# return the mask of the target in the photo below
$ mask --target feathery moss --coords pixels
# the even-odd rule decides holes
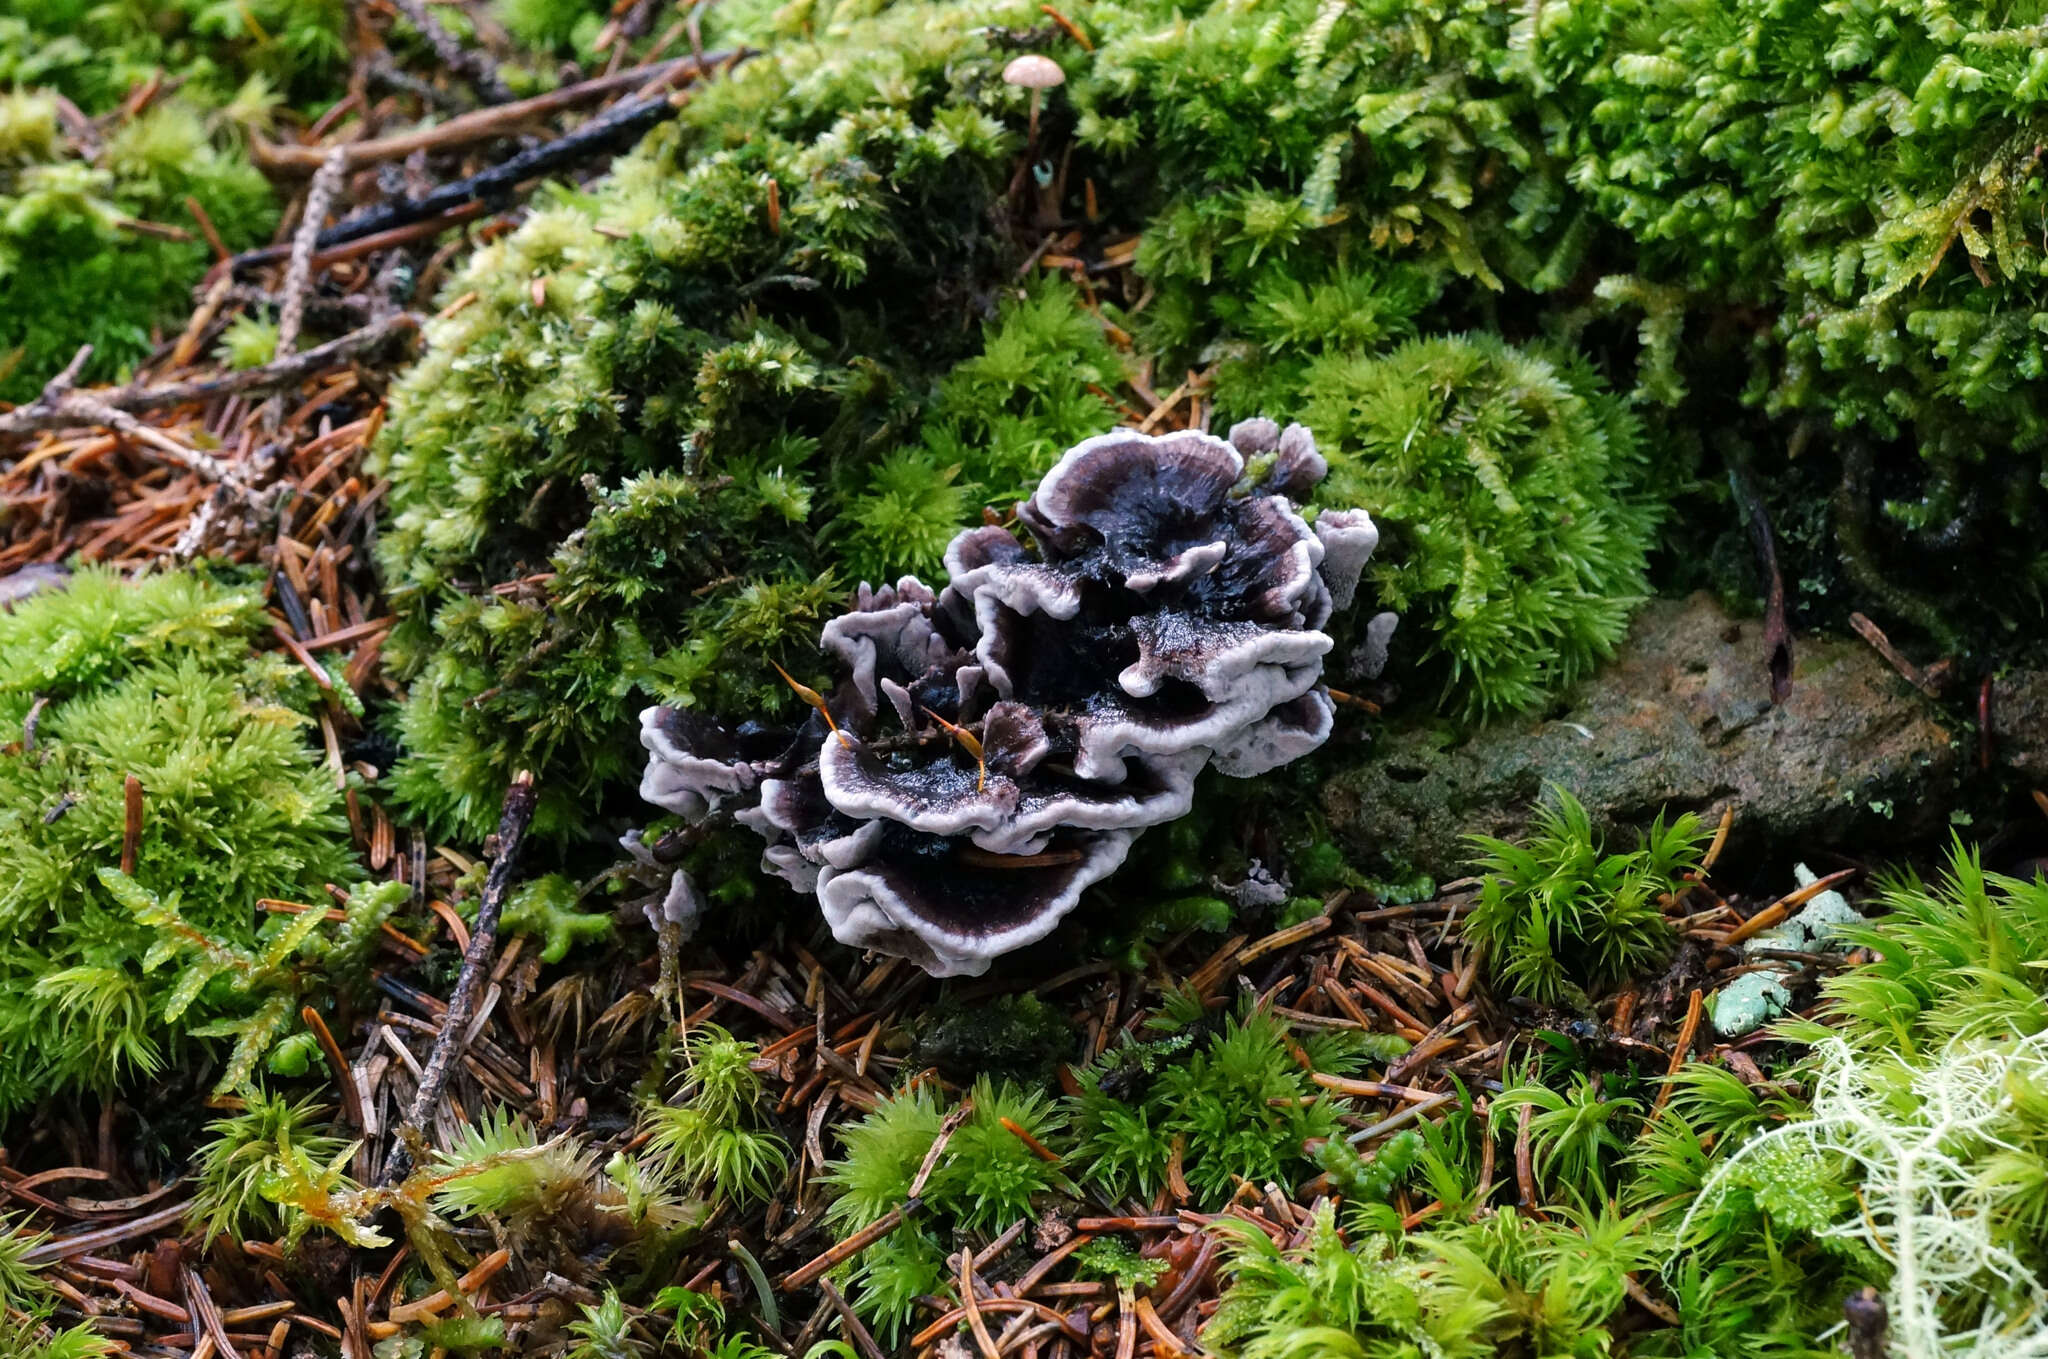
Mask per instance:
[[[1590,671],[1624,636],[1631,607],[1647,594],[1646,558],[1662,513],[1634,417],[1586,365],[1481,334],[1410,341],[1382,355],[1332,354],[1310,362],[1298,411],[1330,455],[1333,473],[1318,495],[1328,505],[1370,505],[1388,540],[1369,570],[1381,603],[1408,616],[1408,626],[1429,636],[1426,657],[1443,707],[1469,720],[1527,709]]]
[[[173,907],[206,938],[230,949],[258,947],[257,899],[324,900],[324,885],[357,880],[340,793],[307,736],[313,682],[289,657],[249,649],[264,620],[255,592],[190,574],[164,573],[126,582],[109,569],[86,569],[61,590],[37,594],[0,616],[0,728],[14,734],[0,760],[0,834],[9,846],[9,871],[0,887],[0,1113],[62,1091],[107,1090],[127,1077],[161,1070],[210,1021],[250,1020],[259,1001],[222,974],[189,993],[188,968],[164,968],[166,931],[145,924],[99,873],[121,862],[126,831],[125,784],[132,775],[142,785],[142,813],[130,887]],[[260,937],[266,945],[291,926],[292,917],[270,917]]]

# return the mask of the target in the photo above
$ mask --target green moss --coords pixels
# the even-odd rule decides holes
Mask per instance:
[[[229,105],[253,76],[295,102],[325,98],[347,68],[347,12],[342,0],[238,0],[233,6],[214,0],[14,0],[0,19],[0,83],[12,88],[43,87],[60,91],[92,115],[111,109],[155,74],[175,75],[184,82],[180,92],[203,105]]]
[[[1106,1194],[1150,1196],[1164,1183],[1175,1143],[1182,1147],[1185,1181],[1202,1206],[1220,1204],[1240,1182],[1292,1181],[1313,1166],[1308,1144],[1339,1133],[1336,1109],[1310,1079],[1283,1022],[1260,1010],[1242,1012],[1215,1031],[1197,1007],[1161,1017],[1154,1028],[1169,1028],[1170,1036],[1155,1043],[1114,1047],[1082,1075],[1074,1116],[1084,1176]],[[1390,1035],[1323,1034],[1306,1037],[1299,1046],[1310,1069],[1338,1075],[1353,1071],[1370,1056],[1391,1061],[1407,1045]]]
[[[485,828],[515,767],[541,773],[541,832],[573,829],[638,768],[632,714],[655,697],[746,715],[779,711],[793,700],[769,663],[815,673],[815,630],[863,570],[922,568],[969,507],[974,470],[948,483],[927,451],[882,458],[903,443],[931,374],[971,351],[980,326],[972,300],[957,288],[1013,249],[986,227],[1016,141],[996,115],[1022,105],[972,21],[1010,12],[911,8],[758,36],[771,53],[700,92],[678,124],[654,133],[595,195],[560,195],[515,234],[481,252],[451,288],[478,292],[478,303],[429,329],[430,352],[398,390],[379,456],[392,479],[392,517],[381,547],[405,619],[386,652],[412,682],[399,785],[417,813],[438,827]],[[481,587],[549,570],[553,579],[493,595]]]
[[[972,1109],[953,1132],[922,1190],[917,1217],[854,1256],[841,1274],[852,1282],[855,1305],[893,1343],[909,1322],[919,1295],[950,1293],[945,1244],[956,1230],[996,1231],[1046,1205],[1049,1196],[1070,1193],[1073,1187],[1060,1163],[1042,1158],[1026,1138],[1042,1147],[1063,1146],[1066,1117],[1053,1101],[1037,1092],[983,1078],[971,1088]],[[842,1239],[902,1205],[946,1119],[929,1085],[903,1089],[858,1121],[837,1130],[846,1153],[819,1178],[835,1193],[825,1221]]]
[[[769,1197],[781,1184],[788,1169],[789,1151],[779,1134],[764,1128],[762,1083],[750,1064],[759,1056],[759,1045],[736,1039],[719,1027],[707,1024],[694,1033],[683,1050],[686,1067],[681,1090],[673,1101],[651,1102],[642,1112],[642,1128],[649,1134],[643,1161],[658,1177],[672,1182],[685,1192],[707,1194],[713,1201],[739,1205]]]
[[[1443,707],[1469,720],[1525,709],[1586,673],[1622,640],[1631,607],[1648,592],[1645,563],[1660,516],[1636,421],[1585,366],[1481,335],[1411,341],[1382,356],[1330,355],[1309,364],[1299,413],[1331,456],[1332,474],[1318,495],[1325,505],[1369,505],[1390,541],[1368,570],[1382,603],[1409,616],[1408,626],[1429,633],[1428,656]]]
[[[1528,705],[1605,653],[1642,581],[1652,528],[1634,426],[1575,362],[1473,341],[1440,343],[1428,381],[1441,385],[1425,467],[1401,463],[1375,410],[1352,408],[1374,361],[1408,338],[1488,308],[1497,290],[1560,288],[1590,248],[1592,217],[1568,193],[1546,126],[1566,104],[1531,80],[1510,12],[1480,3],[1204,6],[1186,14],[1160,0],[1097,5],[1086,16],[1093,52],[1011,0],[719,7],[717,38],[760,48],[587,193],[561,192],[448,285],[478,300],[429,330],[430,352],[397,389],[378,457],[393,481],[383,557],[403,619],[386,652],[412,684],[399,782],[414,811],[439,829],[487,830],[506,777],[522,766],[542,772],[544,832],[579,829],[638,768],[631,715],[652,698],[698,704],[742,720],[791,703],[768,661],[815,678],[815,627],[858,581],[934,570],[944,543],[985,505],[1003,509],[1069,444],[1128,419],[1124,384],[1148,363],[1159,390],[1202,367],[1217,422],[1260,413],[1338,422],[1352,489],[1394,517],[1413,634],[1437,639],[1432,675],[1453,711],[1476,716]],[[1021,284],[1042,212],[1085,223],[1083,252],[1135,235],[1143,293],[1121,309],[1064,280]],[[998,79],[1016,32],[1036,26],[1070,79],[1042,102],[1037,160],[1026,162],[1028,97]],[[1503,459],[1529,508],[1487,503],[1469,526],[1468,411],[1513,428]],[[1459,593],[1443,553],[1466,537],[1499,555]],[[1391,495],[1390,482],[1455,469],[1441,494]]]
[[[161,931],[144,924],[98,872],[120,863],[126,824],[124,783],[132,774],[144,791],[132,878],[145,896],[173,904],[186,922],[226,948],[257,948],[257,899],[325,900],[324,885],[356,879],[340,794],[306,737],[312,682],[288,657],[249,650],[264,620],[255,593],[176,572],[125,582],[111,571],[82,570],[64,590],[31,597],[0,617],[0,729],[16,734],[0,761],[0,835],[9,846],[9,871],[0,887],[0,1113],[61,1091],[109,1088],[125,1077],[157,1070],[209,1022],[247,1020],[272,1000],[267,990],[243,991],[225,972],[190,993],[189,968],[160,967],[178,950],[156,953]],[[275,941],[293,917],[270,917],[262,940]],[[23,735],[25,721],[41,702],[32,750]]]
[[[195,1158],[192,1169],[195,1185],[188,1220],[207,1246],[224,1233],[239,1241],[248,1229],[282,1230],[282,1223],[274,1205],[264,1198],[261,1191],[280,1166],[282,1145],[296,1146],[313,1160],[326,1163],[344,1150],[347,1142],[317,1130],[319,1116],[329,1111],[309,1100],[294,1102],[253,1087],[245,1093],[245,1109],[207,1124],[210,1139]]]
[[[339,0],[188,0],[90,5],[78,0],[25,0],[0,18],[0,88],[14,91],[0,96],[0,400],[27,401],[87,342],[96,348],[85,376],[102,381],[120,377],[154,347],[153,333],[180,326],[190,306],[189,292],[213,257],[185,200],[196,200],[231,251],[266,242],[277,221],[278,205],[246,151],[246,135],[264,127],[280,99],[315,100],[330,96],[346,67],[345,11]],[[56,118],[55,95],[63,95],[89,116],[107,115],[100,147],[80,146]],[[123,100],[146,81],[169,77],[176,84],[135,117],[117,113]],[[166,226],[185,238],[166,239]]]
[[[1631,851],[1607,852],[1581,803],[1562,787],[1553,787],[1526,842],[1518,845],[1490,837],[1472,836],[1475,847],[1485,853],[1476,865],[1486,876],[1478,902],[1463,924],[1467,936],[1488,948],[1490,976],[1508,991],[1547,1003],[1586,1003],[1585,987],[1623,981],[1664,958],[1676,938],[1662,912],[1660,899],[1680,889],[1683,875],[1696,867],[1709,834],[1691,812],[1667,822],[1660,816]]]
[[[179,323],[210,254],[202,239],[168,240],[129,223],[190,224],[187,196],[199,202],[232,250],[265,240],[277,217],[267,184],[242,153],[229,149],[206,126],[200,108],[174,98],[115,129],[96,164],[66,149],[45,147],[32,161],[19,151],[11,165],[0,156],[0,367],[0,399],[29,400],[84,342],[96,346],[87,377],[111,379],[150,351],[154,329]],[[0,97],[17,106],[39,101],[35,94]]]
[[[590,0],[493,0],[491,11],[510,34],[525,47],[542,51],[573,51],[584,54],[595,39],[610,7]]]
[[[561,962],[573,947],[585,943],[599,943],[612,939],[615,922],[609,913],[580,911],[577,884],[558,874],[546,874],[522,884],[506,904],[500,924],[509,933],[537,936],[543,941],[542,960],[549,963]]]
[[[1818,3],[1704,5],[1667,0],[1608,9],[1615,40],[1588,80],[1601,101],[1571,134],[1585,154],[1574,175],[1601,212],[1644,243],[1640,273],[1656,284],[1681,288],[1697,313],[1728,305],[1763,305],[1752,396],[1777,411],[1813,412],[1823,423],[1888,439],[1908,433],[1935,468],[2008,444],[2038,452],[2048,426],[2025,378],[2043,365],[2042,337],[2029,320],[2041,307],[2042,242],[2019,224],[2038,218],[2045,190],[2031,167],[2036,126],[2048,104],[2048,70],[2032,37],[2030,10],[1972,3],[1933,10],[1895,2],[1848,10]]]
[[[238,370],[258,367],[275,357],[278,330],[276,322],[241,314],[224,328],[216,349],[216,357],[229,368]]]

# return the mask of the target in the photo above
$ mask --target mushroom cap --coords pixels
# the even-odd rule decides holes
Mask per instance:
[[[1335,713],[1320,678],[1333,641],[1321,626],[1355,591],[1378,532],[1364,511],[1324,510],[1312,528],[1295,509],[1328,471],[1306,428],[1263,419],[1240,423],[1225,440],[1191,429],[1157,436],[1127,429],[1086,440],[1066,453],[1018,508],[1019,534],[995,525],[965,530],[947,548],[942,592],[907,577],[881,590],[862,585],[849,611],[825,626],[821,647],[843,677],[824,701],[831,719],[812,711],[794,728],[723,728],[695,714],[657,708],[642,717],[650,758],[643,794],[692,820],[726,816],[762,835],[764,868],[816,896],[841,942],[901,954],[937,975],[978,975],[995,956],[1047,936],[1093,883],[1113,872],[1143,829],[1186,815],[1203,768],[1246,777],[1291,761],[1327,740]],[[1368,643],[1383,653],[1391,614],[1368,628]],[[1013,82],[1036,62],[1058,75],[1050,60],[1028,56],[1010,64]],[[678,889],[678,914],[695,904]]]
[[[1011,59],[1002,72],[1003,82],[1016,86],[1039,90],[1055,87],[1064,83],[1066,78],[1063,69],[1052,59],[1041,54],[1027,53]]]

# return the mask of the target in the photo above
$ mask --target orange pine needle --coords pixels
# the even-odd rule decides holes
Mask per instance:
[[[839,729],[822,696],[815,690],[797,681],[777,663],[771,660],[770,664],[798,696],[802,700],[819,712],[843,746],[851,751],[852,745],[846,735]]]
[[[1024,1145],[1036,1155],[1049,1163],[1059,1164],[1060,1158],[1023,1128],[1008,1117],[998,1117],[1001,1126],[1018,1138]]]
[[[976,758],[978,767],[977,794],[984,792],[986,779],[986,763],[981,742],[967,730],[945,719],[927,707],[923,707],[923,711],[948,732],[971,754]]]

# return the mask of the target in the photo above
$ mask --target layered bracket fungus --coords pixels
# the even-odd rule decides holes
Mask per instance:
[[[1348,606],[1378,533],[1363,510],[1323,510],[1311,527],[1295,509],[1328,470],[1307,430],[1262,419],[1239,423],[1224,440],[1202,432],[1103,434],[1068,451],[1016,512],[1029,541],[993,525],[960,533],[944,556],[950,581],[937,593],[910,576],[890,588],[861,587],[852,610],[824,627],[821,645],[845,676],[828,696],[796,686],[813,710],[800,726],[721,725],[691,710],[656,706],[643,713],[644,798],[695,823],[729,817],[765,838],[764,867],[816,897],[839,940],[908,957],[935,975],[978,975],[998,955],[1043,938],[1091,886],[1115,870],[1142,829],[1185,815],[1204,765],[1234,776],[1258,775],[1320,746],[1332,729],[1333,703],[1320,682],[1331,612]],[[702,900],[685,873],[675,873],[664,913],[687,927]],[[1382,615],[1367,630],[1382,652],[1393,619]]]

